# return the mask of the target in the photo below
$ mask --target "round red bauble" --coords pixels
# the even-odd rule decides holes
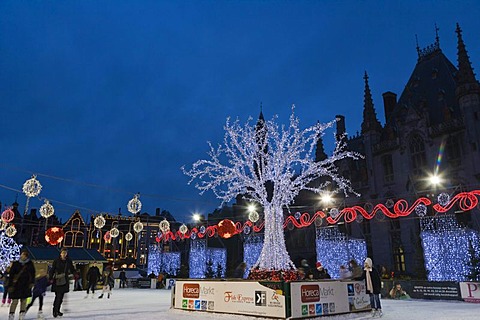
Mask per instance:
[[[2,212],[1,219],[6,223],[8,223],[13,220],[15,216],[14,211],[10,208],[9,208]]]
[[[51,227],[53,228],[49,228],[45,233],[45,240],[51,245],[56,245],[62,242],[64,237],[64,233],[62,229],[63,228],[55,227]]]
[[[232,221],[228,219],[224,219],[218,223],[218,227],[217,231],[219,236],[226,239],[231,237],[237,233],[235,225]]]

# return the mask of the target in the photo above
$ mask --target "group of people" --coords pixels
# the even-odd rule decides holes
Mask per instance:
[[[49,285],[52,284],[52,290],[55,294],[55,298],[53,306],[53,316],[56,317],[64,315],[60,310],[61,305],[63,301],[64,294],[69,291],[69,276],[75,272],[72,261],[68,258],[66,249],[62,249],[58,258],[53,261],[53,265],[48,274],[46,269],[40,269],[36,271],[33,262],[29,259],[29,254],[27,250],[22,250],[19,260],[14,262],[8,267],[4,276],[4,294],[2,304],[10,303],[9,312],[9,320],[13,320],[18,305],[20,303],[19,320],[23,320],[27,311],[28,311],[38,297],[39,305],[37,319],[44,319],[42,308],[43,308],[43,298]],[[31,302],[27,305],[27,298],[31,298]]]

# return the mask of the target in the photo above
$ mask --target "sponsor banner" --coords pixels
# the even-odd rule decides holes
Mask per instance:
[[[175,285],[175,283],[176,279],[174,278],[167,278],[165,282],[166,286],[165,284],[165,289],[171,290]]]
[[[286,317],[285,297],[277,291],[266,287],[257,282],[245,281],[191,281],[177,280],[175,284],[175,291],[174,308],[201,311],[228,313],[282,318]]]
[[[352,312],[370,310],[370,305],[369,297],[365,292],[365,286],[363,282],[358,282],[324,281],[322,282],[292,282],[290,286],[292,318],[303,318]]]
[[[447,281],[432,282],[426,281],[412,281],[412,289],[405,288],[411,297],[417,299],[425,299],[448,300],[461,300],[459,289],[459,285],[457,282]]]
[[[480,303],[480,282],[461,282],[459,283],[461,294],[462,299],[466,301],[467,302]]]

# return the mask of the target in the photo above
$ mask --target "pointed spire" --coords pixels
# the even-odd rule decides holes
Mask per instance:
[[[376,113],[374,107],[370,89],[369,87],[368,78],[369,78],[367,73],[365,70],[364,78],[365,82],[364,97],[363,121],[361,125],[362,130],[362,134],[372,130],[376,131],[381,129],[381,125],[376,116]]]
[[[459,85],[470,84],[477,83],[470,61],[462,36],[462,31],[458,23],[456,25],[456,31],[458,39],[457,49],[458,49],[457,55],[458,63],[458,73],[457,78]]]
[[[319,137],[319,138],[316,145],[315,160],[315,162],[319,162],[324,160],[327,159],[327,154],[325,153],[323,141],[322,137]],[[318,124],[321,122],[317,121]]]

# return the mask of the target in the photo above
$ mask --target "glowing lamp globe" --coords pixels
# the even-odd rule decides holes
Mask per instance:
[[[254,223],[258,221],[259,219],[259,215],[256,211],[252,211],[250,212],[248,217],[250,221]]]
[[[5,233],[8,237],[13,237],[17,232],[16,228],[14,227],[16,226],[11,225],[10,226],[6,228]]]
[[[13,220],[15,216],[14,211],[10,208],[9,208],[2,212],[1,219],[4,221],[2,222],[8,223]]]
[[[115,238],[119,236],[119,232],[118,228],[114,228],[116,227],[112,228],[110,231],[110,234],[112,238]]]
[[[63,228],[55,227],[51,227],[53,228],[49,228],[45,233],[45,240],[52,246],[60,244],[63,241],[64,237],[64,233],[62,229]]]
[[[139,199],[140,195],[135,193],[134,198],[133,198],[128,202],[127,207],[127,208],[130,213],[136,214],[141,211],[142,205],[142,204],[140,200]]]
[[[131,241],[133,238],[133,237],[132,233],[128,232],[125,236],[125,240],[127,241]]]
[[[139,221],[135,223],[133,227],[134,231],[137,233],[141,232],[143,229],[143,224]]]
[[[35,175],[33,175],[31,179],[27,180],[23,185],[23,186],[22,190],[27,197],[36,197],[41,192],[42,186],[38,180],[37,180]]]
[[[188,227],[184,224],[182,224],[179,228],[179,230],[184,236],[185,234],[188,230]]]
[[[97,216],[94,220],[94,224],[96,228],[101,229],[105,225],[106,221],[104,217],[102,216]]]
[[[223,219],[225,220],[220,221],[217,226],[218,227],[217,231],[219,236],[222,238],[228,239],[237,233],[235,225],[232,220],[227,219]]]
[[[164,233],[167,233],[170,229],[170,223],[166,220],[162,220],[164,221],[161,221],[159,225],[159,229]]]
[[[51,217],[54,213],[54,208],[49,202],[49,200],[45,200],[44,204],[40,207],[40,213],[42,217],[47,218]]]

